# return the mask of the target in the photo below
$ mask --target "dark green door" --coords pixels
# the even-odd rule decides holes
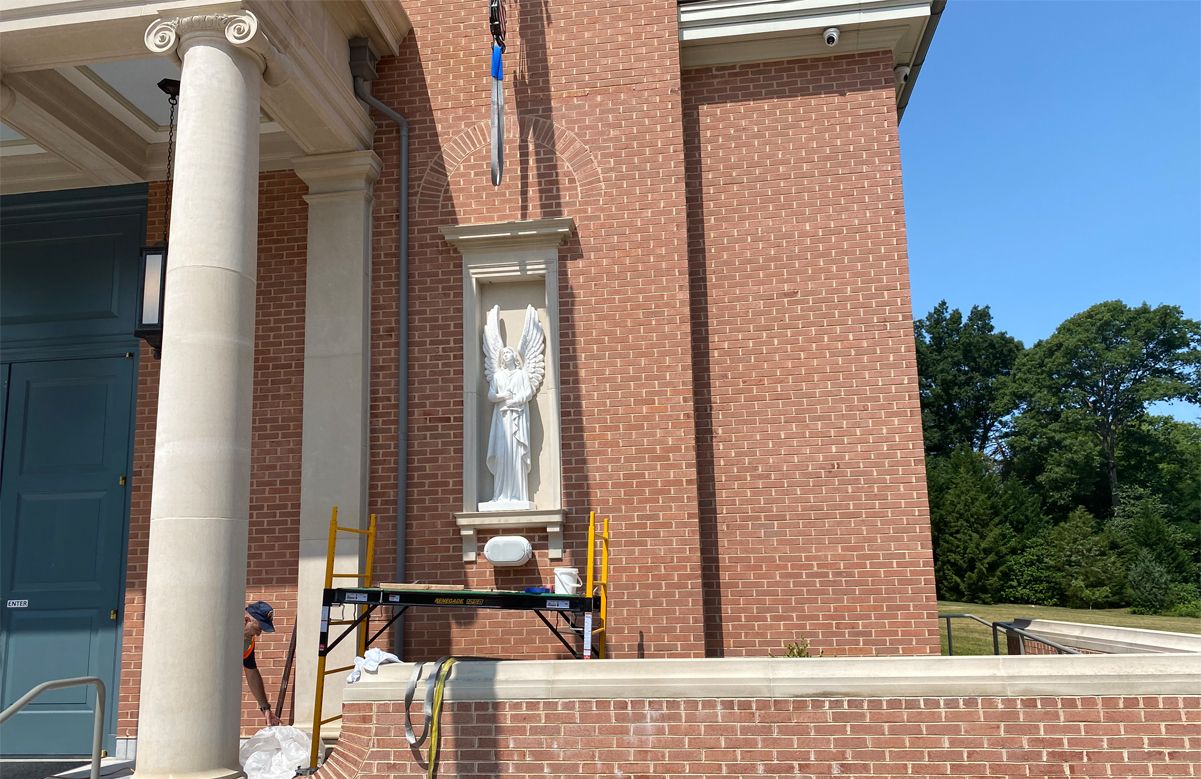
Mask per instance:
[[[116,676],[126,497],[134,360],[118,357],[10,363],[6,365],[4,437],[0,505],[0,706],[7,706],[38,683],[63,677],[98,676],[110,683]],[[46,692],[0,728],[0,755],[87,754],[90,750],[96,696],[92,688],[80,687]]]

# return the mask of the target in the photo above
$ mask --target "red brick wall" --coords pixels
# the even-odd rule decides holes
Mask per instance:
[[[594,508],[614,517],[612,649],[623,656],[695,656],[703,653],[692,418],[686,233],[676,11],[671,3],[545,3],[523,0],[509,7],[507,167],[502,185],[494,190],[488,179],[488,40],[480,6],[438,1],[408,8],[414,27],[400,57],[383,60],[374,94],[409,118],[412,127],[411,350],[408,573],[411,580],[510,588],[549,583],[554,565],[582,565],[587,512]],[[442,238],[439,227],[560,216],[574,217],[578,230],[560,252],[560,342],[564,499],[568,513],[565,560],[547,560],[545,533],[529,532],[538,554],[529,565],[497,574],[487,563],[464,564],[453,513],[462,510],[462,349],[479,349],[477,337],[462,343],[462,256]],[[396,210],[397,132],[384,123],[375,141],[385,172],[377,187],[373,314],[371,505],[384,519],[380,549],[392,549],[395,510],[397,259]],[[429,659],[448,652],[525,657],[561,657],[561,648],[532,614],[444,612],[409,617],[409,657]],[[623,30],[599,43],[581,30]],[[380,556],[381,571],[392,571],[395,558],[389,552]]]
[[[136,736],[138,702],[140,687],[150,515],[159,376],[159,364],[145,342],[141,342],[137,381],[132,471],[129,482],[131,493],[124,608],[122,619],[121,667],[119,680],[117,736],[123,738]],[[161,240],[164,230],[163,206],[166,194],[162,182],[151,182],[149,186],[146,238],[149,243]]]
[[[252,472],[246,600],[266,600],[275,607],[277,632],[260,638],[255,655],[271,701],[274,705],[294,620],[298,555],[301,433],[303,376],[307,206],[302,197],[307,188],[290,172],[261,174],[259,194],[259,231],[251,466]],[[139,363],[129,543],[117,733],[119,737],[135,737],[140,680],[151,489],[158,392],[158,363],[143,343]],[[164,187],[157,181],[150,186],[147,240],[158,241],[162,235]],[[243,685],[243,730],[247,734],[264,724],[249,690]],[[177,639],[182,651],[186,651],[188,626],[181,625]],[[290,694],[284,710],[292,705]]]
[[[409,9],[415,27],[399,57],[383,60],[374,94],[407,116],[411,123],[410,352],[408,579],[511,589],[548,581],[554,565],[583,565],[585,522],[591,508],[613,517],[611,650],[625,657],[777,653],[799,636],[842,653],[937,652],[895,125],[887,54],[806,62],[688,71],[681,85],[675,5],[632,2],[545,4],[523,0],[509,10],[507,171],[499,189],[488,183],[486,39],[478,7],[437,2]],[[486,563],[464,564],[452,515],[462,504],[462,364],[463,344],[461,256],[441,237],[440,226],[573,216],[578,231],[560,251],[560,350],[566,558],[548,561],[545,533],[530,533],[539,554],[529,566],[496,574]],[[274,603],[281,631],[261,642],[260,662],[273,698],[295,609],[302,400],[306,217],[303,184],[289,172],[261,176],[251,522],[247,595]],[[388,580],[394,568],[397,451],[398,137],[383,120],[374,145],[384,164],[374,209],[369,507],[380,516],[378,579]],[[145,352],[140,370],[119,733],[133,735],[136,717],[158,365]],[[407,657],[426,660],[449,652],[512,657],[562,657],[554,638],[530,615],[461,611],[410,615]],[[160,235],[161,187],[152,185],[149,236]],[[624,30],[600,48],[579,30]],[[259,722],[247,694],[243,722]]]
[[[1201,698],[1170,696],[1130,697],[604,700],[447,704],[443,717],[441,776],[465,777],[623,776],[628,777],[721,777],[741,775],[798,779],[816,777],[1063,777],[1201,777]],[[425,776],[403,738],[403,702],[348,705],[337,751],[318,776],[341,779]]]
[[[783,653],[785,644],[800,639],[837,654],[935,653],[939,651],[912,323],[891,53],[884,52],[843,57],[687,70],[683,76],[697,429],[707,650],[711,656]]]

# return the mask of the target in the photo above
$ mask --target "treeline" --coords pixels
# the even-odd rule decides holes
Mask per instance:
[[[1173,400],[1201,404],[1201,323],[1184,317],[1178,306],[1128,306],[1120,301],[1103,302],[1062,322],[1053,335],[1029,348],[993,326],[989,307],[973,307],[966,317],[943,301],[915,325],[937,587],[941,599],[983,603],[1009,602],[1082,608],[1130,607],[1137,612],[1201,617],[1201,425],[1150,413],[1152,403]]]

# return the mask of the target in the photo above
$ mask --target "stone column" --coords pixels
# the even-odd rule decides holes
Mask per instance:
[[[308,241],[306,289],[304,391],[300,536],[298,586],[295,706],[297,724],[308,729],[313,713],[321,600],[325,571],[331,506],[338,506],[340,526],[367,528],[370,511],[367,502],[369,431],[372,193],[382,165],[372,150],[304,157],[294,161],[295,172],[309,186]],[[335,570],[342,572],[360,571],[360,537],[344,533],[337,546]],[[345,674],[327,677],[323,709],[326,718],[339,713]],[[355,652],[355,641],[349,636],[329,657],[329,668],[350,665]],[[340,578],[337,586],[353,586],[352,582]]]
[[[264,64],[256,17],[245,12],[156,21],[146,32],[147,47],[158,53],[175,53],[182,61],[182,70],[154,466],[137,749],[137,777],[187,776],[197,779],[237,776],[242,675],[240,667],[249,509],[252,377],[256,272],[260,94]]]

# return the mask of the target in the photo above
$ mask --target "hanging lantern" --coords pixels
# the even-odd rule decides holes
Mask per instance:
[[[171,111],[170,116],[163,221],[163,237],[157,245],[142,247],[139,268],[139,289],[137,309],[137,319],[134,331],[134,336],[144,340],[152,347],[155,358],[161,355],[167,262],[167,240],[172,188],[174,139],[176,108],[178,101],[180,82],[174,79],[162,79],[157,86],[167,95]]]

